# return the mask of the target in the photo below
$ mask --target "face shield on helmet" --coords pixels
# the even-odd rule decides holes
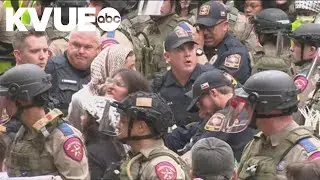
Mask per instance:
[[[115,107],[109,105],[114,102],[114,100],[101,96],[92,96],[88,98],[87,98],[85,102],[83,104],[83,109],[87,111],[92,117],[96,119],[96,122],[100,123],[99,124],[99,131],[104,134],[110,136],[117,136],[118,132],[116,126],[120,119],[120,116]]]
[[[172,9],[173,9],[171,2],[171,0],[167,1],[163,0],[140,0],[138,6],[138,15],[158,16],[163,16],[172,13]]]
[[[252,119],[255,106],[254,104],[253,104],[246,98],[238,96],[234,96],[229,102],[229,106],[225,109],[224,110],[214,114],[208,121],[206,125],[205,129],[212,131],[219,131],[229,133],[237,133],[242,131],[246,129],[250,123],[251,119]]]

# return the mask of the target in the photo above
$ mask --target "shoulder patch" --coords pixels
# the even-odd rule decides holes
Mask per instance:
[[[63,146],[64,152],[65,152],[67,156],[76,161],[81,161],[83,158],[84,153],[84,149],[82,141],[77,137],[72,137],[68,139],[67,139],[64,144]]]
[[[58,127],[58,128],[64,135],[65,136],[69,136],[73,134],[73,132],[71,128],[69,127],[67,123],[63,122],[64,123],[60,123]]]
[[[160,180],[176,180],[177,176],[177,171],[175,167],[170,163],[166,161],[158,163],[155,167],[155,170],[157,175]]]
[[[233,54],[228,56],[227,56],[224,63],[224,66],[231,68],[239,69],[238,68],[240,67],[241,61],[241,55],[237,54]]]
[[[208,121],[205,126],[204,129],[208,131],[220,131],[222,127],[223,123],[224,118],[225,120],[225,115],[224,115],[220,113],[215,113]]]
[[[301,140],[300,139],[299,144],[309,153],[317,150],[317,147],[311,142],[309,138],[305,138]]]
[[[308,80],[304,75],[298,74],[300,75],[296,75],[294,78],[294,82],[295,84],[300,90],[302,92],[307,88],[308,84]]]
[[[320,158],[320,152],[318,151],[314,153],[310,156],[309,156],[308,160],[312,160]]]

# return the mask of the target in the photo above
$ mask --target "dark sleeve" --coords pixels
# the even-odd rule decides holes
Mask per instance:
[[[98,157],[96,153],[97,153],[94,149],[94,147],[89,146],[87,147],[88,155],[88,161],[90,172],[91,179],[93,179],[100,180],[103,176],[104,172],[106,168],[106,165],[101,158]]]
[[[56,68],[54,63],[52,59],[50,59],[47,64],[46,69],[45,67],[45,71],[47,74],[51,74],[52,78],[51,83],[52,83],[52,87],[57,87],[57,77]]]
[[[167,147],[172,150],[176,152],[179,150],[183,149],[186,144],[190,142],[191,137],[195,135],[199,127],[200,123],[197,123],[187,128],[185,127],[178,127],[172,131],[172,132],[165,136],[164,140]]]
[[[234,77],[234,78],[242,84],[244,84],[246,80],[250,77],[251,73],[250,61],[248,53],[233,53],[227,52],[225,56],[224,54],[221,58],[222,58],[222,64],[217,68],[224,70]]]

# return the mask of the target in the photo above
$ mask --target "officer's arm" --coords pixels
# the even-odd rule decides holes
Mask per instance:
[[[69,136],[66,136],[57,129],[51,133],[52,135],[46,142],[45,146],[49,153],[52,155],[54,163],[58,171],[60,176],[64,179],[73,180],[77,179],[81,179],[85,180],[90,179],[89,172],[88,161],[85,148],[82,140],[77,135],[73,134]]]
[[[178,127],[164,137],[164,140],[167,147],[173,151],[177,152],[178,150],[183,149],[186,144],[190,142],[191,137],[193,137],[197,130],[199,126],[198,127],[198,124],[186,128],[184,127]]]
[[[52,59],[51,58],[48,62],[46,67],[45,70],[46,73],[51,74],[52,78],[51,83],[52,83],[52,87],[57,87],[57,73],[56,73],[57,71],[54,63]]]
[[[225,56],[220,57],[223,58],[222,62],[223,62],[219,68],[226,71],[227,72],[231,75],[238,81],[243,84],[249,78],[251,73],[249,56],[242,53],[238,53],[236,54],[232,54]]]

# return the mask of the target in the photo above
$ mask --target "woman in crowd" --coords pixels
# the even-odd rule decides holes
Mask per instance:
[[[91,81],[82,89],[76,93],[72,96],[72,100],[69,106],[68,115],[67,119],[71,122],[72,125],[78,129],[80,129],[80,114],[84,114],[83,113],[82,103],[86,101],[88,96],[98,95],[99,90],[105,85],[107,79],[113,76],[116,71],[122,68],[135,70],[135,63],[136,59],[132,49],[122,46],[118,44],[112,44],[101,51],[99,55],[95,58],[91,65]]]
[[[116,109],[110,106],[110,102],[123,100],[128,94],[140,91],[148,91],[148,82],[138,71],[123,69],[116,72],[113,77],[107,80],[109,82],[103,87],[102,87],[98,93],[101,96],[93,96],[87,100],[83,107],[86,113],[81,116],[83,131],[85,138],[88,153],[88,157],[91,179],[113,179],[112,177],[115,169],[121,164],[121,161],[126,154],[123,145],[113,137],[117,135],[117,131],[115,127],[119,119]]]
[[[275,1],[267,0],[269,1],[261,0],[246,0],[241,2],[245,3],[244,4],[244,14],[248,17],[252,17],[256,15],[263,10],[269,8],[276,8],[277,6],[277,5]]]

